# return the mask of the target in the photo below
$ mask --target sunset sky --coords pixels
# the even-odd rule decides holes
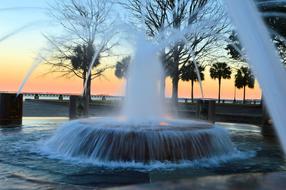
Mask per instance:
[[[0,34],[0,91],[6,91],[13,92],[17,90],[26,73],[32,64],[35,57],[41,49],[46,47],[47,44],[43,34],[56,34],[60,29],[52,24],[48,15],[44,8],[47,7],[47,0],[14,0],[12,1],[2,1],[0,7],[0,23],[1,27]],[[23,90],[25,92],[39,92],[66,93],[79,94],[82,90],[82,84],[81,80],[74,78],[70,79],[62,78],[55,74],[44,75],[49,71],[48,65],[40,65],[33,74]],[[96,79],[92,82],[92,94],[124,95],[124,81],[117,79],[114,75],[114,70],[107,70],[104,77]],[[203,84],[205,96],[208,98],[217,98],[218,82],[209,78],[207,69],[207,77]],[[234,99],[234,80],[224,80],[222,83],[222,98]],[[179,93],[179,97],[190,97],[190,83],[180,82]],[[261,96],[257,81],[254,89],[247,89],[247,98],[254,99],[259,99]],[[28,26],[24,30],[6,39],[3,38],[12,32],[16,31],[23,26]],[[171,88],[170,81],[168,78],[166,92],[167,96],[171,96]],[[195,90],[195,97],[200,97],[199,88],[196,83]],[[115,64],[117,59],[105,60],[108,64]],[[237,98],[242,98],[242,90],[237,90]]]

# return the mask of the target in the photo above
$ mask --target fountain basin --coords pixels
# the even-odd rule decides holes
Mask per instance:
[[[196,160],[204,158],[208,158],[230,154],[235,150],[226,130],[205,122],[186,120],[166,120],[159,122],[154,121],[144,122],[137,122],[116,120],[101,118],[103,119],[88,119],[69,122],[59,129],[53,137],[46,142],[45,148],[52,152],[68,157],[86,159],[104,162],[138,162],[146,164],[157,161],[164,162],[177,162],[187,160]]]

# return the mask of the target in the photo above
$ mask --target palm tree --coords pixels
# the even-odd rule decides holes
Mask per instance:
[[[196,82],[200,79],[198,79],[198,75],[195,63],[193,61],[189,61],[189,64],[181,68],[181,79],[184,81],[191,81],[191,93],[192,103],[194,99],[194,91],[193,86],[194,88],[194,82]],[[205,67],[198,65],[198,69],[201,80],[204,80],[204,73]]]
[[[217,62],[212,65],[210,69],[210,75],[212,79],[218,79],[219,88],[218,95],[218,102],[220,102],[221,84],[221,80],[224,79],[230,79],[231,77],[231,69],[226,63],[222,62]]]
[[[131,57],[129,56],[124,58],[120,61],[118,61],[115,67],[115,76],[120,79],[125,78],[126,78],[128,67],[129,64],[131,60]]]
[[[254,76],[251,71],[248,67],[241,67],[241,68],[237,70],[237,72],[235,76],[235,87],[237,87],[239,89],[243,88],[243,103],[245,103],[246,91],[246,87],[253,88],[254,88],[255,80]]]

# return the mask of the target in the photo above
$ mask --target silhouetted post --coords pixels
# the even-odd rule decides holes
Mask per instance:
[[[63,101],[63,95],[59,95],[59,101]]]
[[[266,136],[271,137],[275,136],[275,131],[273,127],[272,121],[270,117],[266,106],[264,101],[261,102],[262,106],[262,127],[261,132],[263,136]]]
[[[69,118],[72,119],[76,119],[81,117],[85,117],[89,115],[87,115],[85,110],[89,108],[85,108],[85,107],[86,102],[85,99],[79,96],[70,96],[69,107]]]
[[[77,117],[77,108],[78,96],[70,96],[69,101],[69,118],[72,119],[76,119]]]
[[[213,122],[215,121],[215,110],[216,102],[213,100],[198,100],[197,103],[196,117],[199,119],[204,119]]]
[[[35,100],[39,100],[39,95],[37,94],[35,94],[34,97]]]
[[[216,101],[214,100],[208,100],[208,121],[213,122],[215,122],[215,115],[216,105]]]
[[[18,95],[14,94],[3,93],[1,94],[0,95],[0,125],[20,125],[22,124],[23,106],[23,95],[21,94],[17,96]]]
[[[198,118],[202,117],[201,116],[201,112],[203,104],[203,100],[197,100],[196,116]]]
[[[84,97],[80,97],[80,101],[83,109],[83,115],[84,117],[88,117],[89,113],[89,104],[91,100],[91,96],[82,96]]]

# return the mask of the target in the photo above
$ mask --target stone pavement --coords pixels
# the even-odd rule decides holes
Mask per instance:
[[[147,184],[129,186],[121,187],[110,188],[110,190],[171,190],[184,190],[188,189],[195,190],[202,190],[200,189],[207,190],[286,190],[286,172],[270,173],[265,174],[259,173],[240,174],[223,176],[215,176],[196,178],[179,180],[171,181],[166,181]]]

